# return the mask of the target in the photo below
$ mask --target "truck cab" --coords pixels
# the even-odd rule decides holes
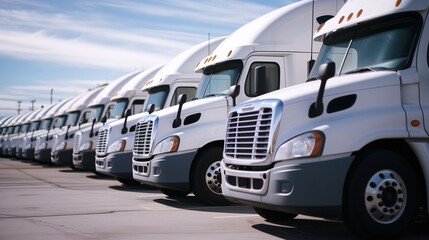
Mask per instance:
[[[130,73],[129,73],[122,76],[112,82],[107,86],[90,102],[89,106],[91,109],[90,118],[90,122],[81,125],[79,130],[74,134],[73,153],[73,163],[72,167],[78,169],[95,171],[95,142],[97,138],[99,128],[103,126],[105,123],[109,123],[117,120],[123,117],[125,111],[129,106],[120,101],[111,101],[112,96],[132,79],[142,71],[135,71]]]
[[[253,206],[258,214],[269,220],[291,220],[298,214],[340,219],[355,233],[363,238],[394,237],[407,231],[418,214],[428,215],[429,144],[428,131],[429,107],[429,63],[429,27],[428,20],[429,2],[414,0],[394,1],[349,0],[337,14],[315,33],[315,39],[324,42],[307,82],[265,95],[236,106],[229,113],[222,164],[222,192],[229,200]],[[262,145],[260,136],[264,136]]]
[[[222,195],[221,189],[220,164],[222,154],[225,123],[229,109],[237,103],[243,102],[259,95],[303,82],[307,74],[307,63],[313,55],[316,56],[321,44],[312,42],[312,34],[317,25],[313,16],[313,1],[300,1],[271,12],[248,23],[235,31],[217,47],[211,55],[202,59],[195,70],[203,74],[197,93],[198,99],[181,105],[153,113],[140,121],[136,133],[133,158],[133,175],[134,179],[159,188],[163,193],[171,197],[182,197],[192,191],[199,200],[211,205],[223,204],[227,202]],[[314,16],[330,16],[336,13],[343,1],[331,0],[333,1],[315,1]],[[298,25],[301,31],[295,31]],[[152,134],[145,134],[146,130]],[[313,47],[316,51],[310,51]]]
[[[132,174],[132,149],[134,145],[134,136],[137,122],[147,115],[151,112],[156,111],[173,106],[178,104],[178,96],[185,93],[189,96],[188,101],[195,97],[197,87],[201,78],[201,74],[193,71],[196,64],[202,58],[208,55],[208,49],[217,47],[226,37],[221,37],[195,45],[179,54],[157,71],[153,73],[152,77],[148,80],[142,90],[143,92],[147,92],[148,96],[143,112],[130,117],[126,119],[115,122],[105,126],[104,130],[107,135],[105,138],[98,138],[97,146],[101,146],[97,150],[96,168],[97,172],[113,176],[120,182],[127,185],[136,184],[140,183],[134,180]]]
[[[65,130],[64,128],[60,131],[52,134],[53,138],[52,141],[51,156],[51,163],[58,165],[63,165],[72,166],[72,157],[73,139],[75,132],[79,130],[81,126],[89,122],[89,117],[91,110],[88,106],[89,102],[93,100],[104,88],[104,86],[96,88],[81,95],[78,101],[74,102],[71,106],[67,108],[67,115],[68,113],[67,121],[65,124]]]
[[[21,137],[18,148],[21,148],[21,156],[22,158],[31,160],[34,159],[34,152],[37,135],[38,136],[42,134],[46,132],[42,131],[44,130],[46,131],[51,126],[52,122],[52,116],[57,109],[66,102],[62,101],[50,105],[42,109],[35,117],[30,126],[29,132]]]

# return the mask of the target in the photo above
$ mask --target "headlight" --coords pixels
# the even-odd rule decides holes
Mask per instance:
[[[33,148],[32,143],[29,143],[25,145],[25,149],[29,149]]]
[[[179,146],[180,140],[181,139],[177,136],[173,136],[165,139],[156,145],[153,152],[154,155],[157,154],[169,152],[176,152]]]
[[[41,149],[46,149],[47,147],[47,143],[45,142],[43,142],[40,148]]]
[[[314,131],[312,132],[308,132],[301,135],[295,137],[289,140],[280,146],[275,155],[274,160],[275,161],[288,160],[298,158],[310,157],[314,157],[318,156],[322,153],[324,142],[324,136],[322,132],[318,131]]]
[[[79,151],[90,150],[92,149],[93,143],[92,141],[88,141],[86,142],[82,145],[80,146]]]
[[[61,142],[56,148],[57,151],[61,150],[65,150],[67,146],[67,142]]]
[[[126,141],[123,139],[120,140],[115,142],[108,147],[107,152],[108,153],[116,152],[120,152],[124,151],[126,145]]]

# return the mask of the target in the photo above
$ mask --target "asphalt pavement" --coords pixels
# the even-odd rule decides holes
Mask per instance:
[[[237,239],[343,239],[358,239],[339,221],[333,221],[300,215],[293,221],[286,223],[270,223],[259,217],[251,207],[233,204],[226,206],[207,206],[201,203],[192,195],[182,199],[170,199],[155,189],[143,185],[131,187],[122,185],[113,178],[88,172],[76,171],[67,167],[49,166],[29,161],[4,158],[0,158],[0,240],[15,240],[28,239],[32,240],[71,239],[105,240],[116,239],[178,239],[214,239],[218,240]],[[403,239],[429,239],[429,224],[417,224]]]

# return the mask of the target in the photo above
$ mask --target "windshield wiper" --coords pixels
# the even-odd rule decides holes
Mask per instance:
[[[364,72],[368,72],[370,71],[375,72],[381,70],[385,70],[388,68],[382,67],[363,67],[365,68],[360,68],[346,72],[347,73],[342,73],[345,74],[360,73]]]
[[[312,77],[308,79],[307,78],[306,82],[315,81],[315,80],[319,80],[319,78],[317,77]]]

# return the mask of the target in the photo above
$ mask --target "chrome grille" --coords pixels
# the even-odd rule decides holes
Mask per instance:
[[[74,153],[78,153],[79,152],[80,144],[81,132],[77,132],[74,137],[74,141],[73,150]]]
[[[106,153],[106,149],[108,133],[108,129],[106,129],[102,128],[104,129],[100,129],[98,135],[96,146],[96,154],[103,155]]]
[[[148,120],[150,121],[142,121],[138,122],[136,129],[134,143],[133,153],[137,155],[142,155],[147,156],[150,154],[152,133],[154,124],[152,120]]]
[[[246,159],[255,160],[267,158],[269,144],[270,128],[272,120],[272,108],[262,108],[258,110],[247,112],[231,112],[228,119],[227,130],[225,142],[225,155],[232,158],[239,159]]]

